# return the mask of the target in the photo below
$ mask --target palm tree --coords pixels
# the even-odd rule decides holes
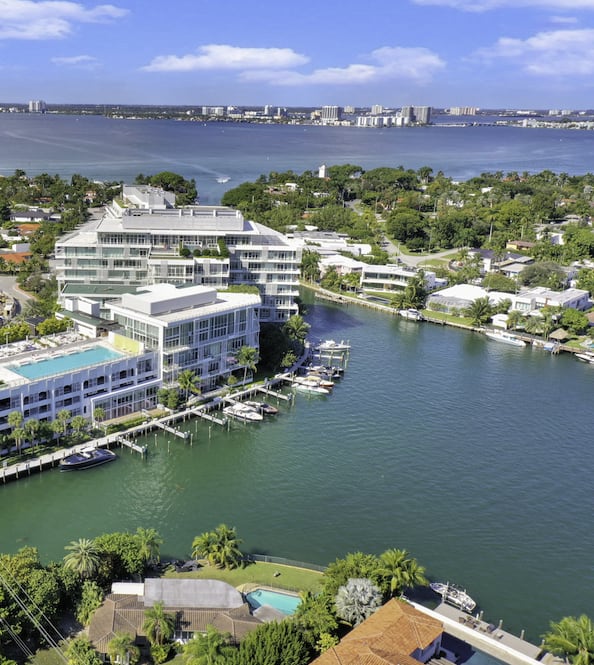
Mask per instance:
[[[488,296],[484,296],[476,299],[463,310],[464,316],[470,318],[473,326],[479,327],[485,324],[492,314],[492,307]]]
[[[117,632],[114,638],[111,639],[108,644],[108,654],[111,662],[123,665],[135,665],[138,661],[140,657],[140,650],[134,643],[134,639],[129,633],[121,632]]]
[[[41,428],[41,422],[34,418],[31,418],[24,423],[25,436],[32,445],[36,441],[39,435]]]
[[[102,407],[98,407],[94,409],[93,414],[93,418],[95,422],[99,424],[105,419],[106,415],[105,408],[104,410]]]
[[[425,576],[425,568],[418,563],[416,559],[410,557],[406,550],[396,549],[388,549],[379,556],[380,566],[378,570],[378,576],[385,581],[386,586],[389,581],[389,591],[392,596],[402,593],[405,589],[410,588],[415,586],[426,585],[428,581]]]
[[[60,436],[66,433],[68,426],[68,422],[71,414],[67,409],[63,409],[58,412],[56,420],[51,423],[53,431],[58,435],[58,442]]]
[[[247,373],[248,369],[253,372],[256,368],[256,364],[258,360],[258,352],[254,347],[246,346],[242,346],[237,353],[237,361],[239,365],[244,367],[243,385],[246,383]]]
[[[24,419],[22,413],[18,411],[14,411],[8,414],[7,421],[9,425],[12,429],[12,436],[14,439],[17,447],[17,451],[20,455],[22,441],[24,437],[25,433],[22,427],[21,427]]]
[[[206,532],[194,538],[192,545],[194,558],[204,558],[208,560],[209,564],[219,568],[231,569],[237,567],[241,562],[243,556],[238,546],[243,542],[237,536],[235,528],[222,524],[213,531]]]
[[[524,322],[524,317],[519,310],[512,310],[508,312],[508,318],[507,320],[508,326],[514,330],[516,330],[520,324]]]
[[[184,391],[185,395],[185,401],[188,401],[190,393],[198,394],[200,391],[199,385],[201,380],[199,376],[194,371],[187,369],[179,373],[177,377],[177,381],[180,389]]]
[[[164,603],[158,600],[153,606],[145,611],[145,620],[143,624],[143,629],[151,645],[156,646],[163,645],[166,641],[170,640],[174,633],[175,620],[173,615],[164,611]]]
[[[292,340],[303,343],[310,329],[310,325],[305,321],[301,315],[296,314],[290,317],[284,325],[283,328],[283,332]]]
[[[573,665],[590,665],[594,660],[594,627],[590,618],[582,614],[579,618],[571,617],[565,617],[558,622],[551,622],[549,631],[543,637],[544,647],[553,654],[561,656],[568,660]]]
[[[64,558],[64,567],[72,570],[82,578],[88,579],[94,576],[99,568],[100,560],[99,552],[93,540],[82,538],[72,542],[64,548],[69,552]]]
[[[339,587],[335,601],[336,611],[338,616],[345,621],[354,626],[358,625],[376,611],[382,605],[382,594],[380,589],[370,580],[366,578],[350,578],[346,585]]]
[[[228,633],[220,633],[213,625],[207,625],[206,629],[206,633],[195,633],[193,639],[185,644],[182,655],[182,661],[184,665],[215,665],[219,663],[225,662],[226,657],[231,655],[236,650],[230,646],[232,636]]]
[[[319,269],[320,254],[314,251],[304,250],[302,257],[301,272],[302,277],[307,280],[313,282],[318,280],[320,276],[320,267]]]
[[[163,542],[163,540],[155,529],[138,527],[136,531],[136,536],[138,544],[138,551],[140,555],[146,563],[151,564],[159,561],[160,558],[159,551],[160,546]]]

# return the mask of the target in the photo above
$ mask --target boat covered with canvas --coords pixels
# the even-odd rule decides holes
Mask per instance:
[[[59,469],[63,471],[82,470],[90,468],[114,461],[117,457],[115,453],[108,449],[88,447],[86,447],[78,451],[66,456],[59,463]]]
[[[465,590],[453,584],[437,582],[430,583],[430,588],[435,592],[442,596],[444,602],[451,604],[466,612],[472,612],[476,606],[476,602],[467,594]]]
[[[424,321],[424,317],[422,313],[416,309],[412,308],[405,309],[399,310],[399,315],[404,318],[408,320],[417,321]]]
[[[254,400],[247,400],[242,402],[247,406],[255,410],[260,412],[265,415],[275,415],[279,413],[278,408],[266,402],[261,402]]]

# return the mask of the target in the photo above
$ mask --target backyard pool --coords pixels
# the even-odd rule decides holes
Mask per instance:
[[[272,607],[287,615],[292,615],[302,600],[299,596],[266,589],[256,589],[245,596],[252,609],[256,609],[264,605]]]

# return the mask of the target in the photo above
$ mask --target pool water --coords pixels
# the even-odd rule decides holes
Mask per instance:
[[[264,605],[272,607],[287,615],[292,615],[296,610],[302,599],[298,596],[280,592],[263,589],[257,589],[245,595],[248,602],[254,610]]]
[[[12,371],[28,379],[33,380],[66,372],[80,369],[87,366],[102,363],[120,358],[124,355],[103,346],[96,346],[91,348],[42,360],[35,362],[26,363],[21,365],[14,365],[10,367]]]

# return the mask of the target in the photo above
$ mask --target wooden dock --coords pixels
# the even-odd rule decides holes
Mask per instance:
[[[280,400],[288,401],[292,401],[294,395],[290,394],[284,394],[277,391],[272,390],[263,386],[258,387],[258,392],[268,395]]]
[[[132,451],[140,453],[143,456],[147,453],[147,446],[140,446],[131,441],[123,436],[117,436],[117,440],[120,445],[129,449]]]
[[[151,422],[155,426],[163,430],[180,438],[185,440],[189,438],[189,432],[183,432],[172,427],[168,425],[161,420],[155,420]]]
[[[203,408],[195,408],[190,410],[191,413],[197,416],[206,420],[222,426],[227,425],[227,420],[225,419],[218,418],[208,412]]]

